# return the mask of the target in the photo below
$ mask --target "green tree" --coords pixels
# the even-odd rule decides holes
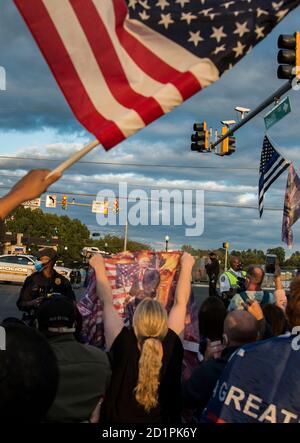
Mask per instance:
[[[298,251],[297,251],[293,253],[290,258],[286,260],[285,264],[285,268],[286,267],[294,269],[299,269],[300,267],[300,252]]]
[[[81,251],[83,247],[89,239],[89,231],[87,227],[77,219],[72,219],[67,216],[60,216],[53,214],[47,214],[39,209],[33,211],[20,206],[7,221],[7,230],[13,233],[23,233],[25,237],[45,237],[45,243],[54,236],[58,236],[58,252],[63,262],[68,265],[73,261],[82,261]],[[36,252],[36,248],[33,247],[32,252]]]
[[[115,253],[122,252],[124,247],[124,239],[125,238],[111,235],[107,235],[102,238],[98,240],[90,240],[86,246],[97,246],[100,250],[105,251],[111,253]],[[147,250],[151,249],[149,245],[134,241],[128,240],[127,244],[127,248],[129,251],[142,250]],[[107,243],[107,247],[105,246]]]

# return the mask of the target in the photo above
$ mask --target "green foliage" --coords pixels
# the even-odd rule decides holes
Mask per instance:
[[[97,240],[91,240],[88,228],[81,222],[77,219],[72,219],[65,215],[61,216],[45,213],[39,209],[33,210],[21,206],[6,220],[6,230],[15,233],[23,233],[25,237],[45,237],[45,243],[54,236],[58,236],[58,252],[61,260],[66,266],[70,266],[74,262],[82,262],[81,252],[83,247],[88,246],[95,246],[104,251],[114,253],[123,251],[124,243],[124,239],[116,236],[108,235],[101,239]],[[129,250],[151,249],[148,245],[133,241],[128,240],[127,246]],[[31,245],[31,254],[37,253],[37,247]],[[107,247],[104,246],[107,242]]]
[[[124,238],[110,235],[107,235],[102,238],[98,240],[90,240],[85,246],[97,246],[100,250],[105,251],[111,253],[115,253],[123,251],[124,245]],[[142,249],[147,250],[151,249],[149,245],[129,240],[128,240],[127,244],[127,248],[129,251],[142,250]],[[107,244],[107,247],[104,245]]]
[[[261,265],[265,263],[265,255],[264,251],[253,249],[255,250],[247,249],[249,250],[241,251],[231,251],[231,255],[235,255],[235,256],[239,257],[245,267],[246,267],[252,264]]]
[[[244,251],[238,251],[232,250],[229,255],[234,255],[240,258],[246,268],[248,266],[251,264],[264,264],[265,260],[265,254],[262,250],[258,250],[254,249],[254,250],[249,249]],[[222,247],[216,250],[207,250],[195,249],[190,245],[183,245],[182,250],[190,253],[194,256],[200,258],[206,256],[208,256],[210,252],[215,252],[218,258],[224,266],[225,255],[225,251]]]
[[[89,238],[89,229],[77,219],[72,219],[67,216],[60,216],[53,214],[47,214],[39,209],[33,211],[20,206],[7,221],[6,225],[6,229],[13,233],[23,233],[25,237],[45,237],[45,244],[47,244],[47,239],[50,239],[54,236],[58,236],[58,242],[59,244],[58,251],[61,258],[66,264],[72,261],[81,261],[82,258],[80,252],[85,245]],[[37,248],[32,247],[33,254]]]
[[[286,260],[285,265],[287,267],[293,269],[299,269],[300,267],[300,252],[298,251],[296,251],[296,252],[292,254],[290,258]]]

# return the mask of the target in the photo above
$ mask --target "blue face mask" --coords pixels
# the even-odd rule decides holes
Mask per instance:
[[[44,266],[42,262],[40,261],[36,261],[35,264],[35,268],[37,272],[41,272],[43,270]]]

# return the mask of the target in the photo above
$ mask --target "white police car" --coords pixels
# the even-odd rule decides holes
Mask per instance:
[[[36,257],[29,255],[2,255],[0,258],[0,281],[9,282],[19,283],[23,283],[28,276],[35,272],[35,267]],[[55,266],[55,270],[62,275],[67,278],[73,283],[74,277],[74,271],[68,268],[57,266]]]

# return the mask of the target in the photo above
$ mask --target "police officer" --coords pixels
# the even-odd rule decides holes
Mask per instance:
[[[22,288],[17,303],[18,309],[25,312],[24,320],[32,321],[35,317],[36,310],[42,301],[53,294],[60,294],[65,296],[72,301],[76,301],[75,295],[68,279],[56,272],[54,268],[57,258],[57,252],[51,248],[45,248],[37,253],[38,260],[35,264],[36,272],[26,278]]]
[[[219,273],[219,262],[217,257],[215,253],[211,252],[209,255],[210,262],[205,266],[206,271],[209,279],[209,296],[218,296],[218,293],[216,287],[218,279]]]
[[[228,305],[232,297],[239,291],[242,284],[246,277],[247,272],[242,270],[242,264],[240,259],[235,256],[230,256],[230,268],[220,276],[219,284],[221,296],[226,306]]]

